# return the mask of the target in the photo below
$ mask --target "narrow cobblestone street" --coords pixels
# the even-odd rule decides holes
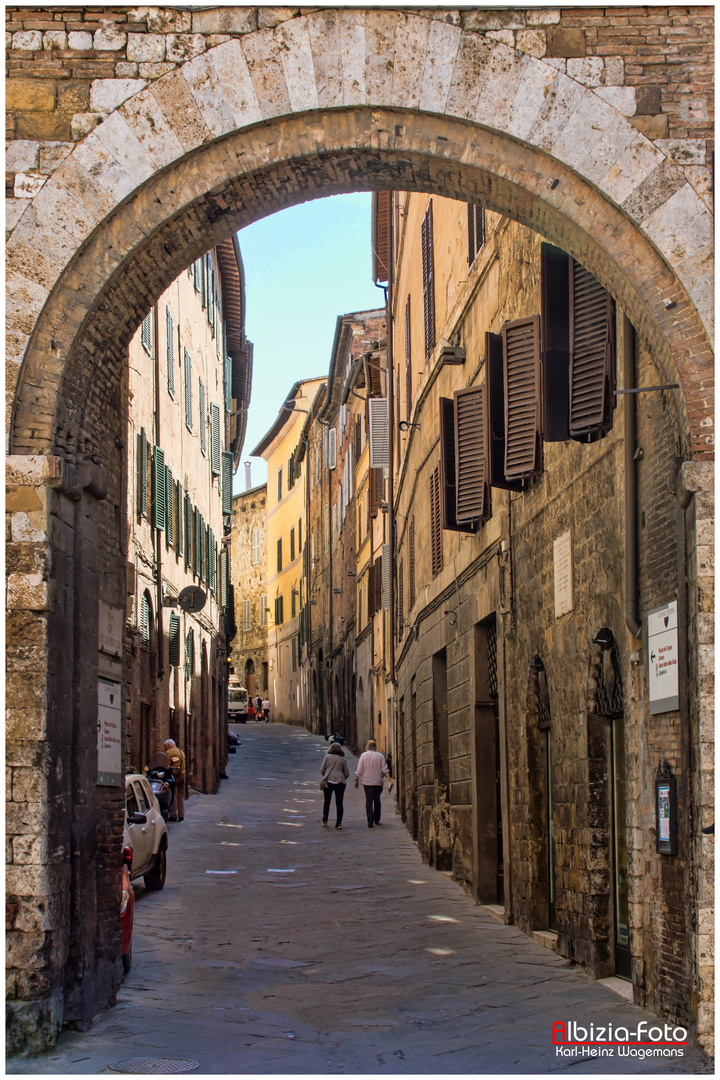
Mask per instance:
[[[562,1071],[606,1073],[706,1072],[703,1056],[692,1048],[680,1059],[603,1058],[591,1060],[556,1057],[550,1030],[555,1020],[628,1026],[654,1019],[476,905],[448,876],[425,867],[385,791],[383,829],[366,829],[362,796],[348,785],[343,831],[321,828],[318,770],[326,742],[297,728],[255,724],[238,727],[243,743],[229,764],[219,797],[193,795],[183,824],[171,825],[167,883],[161,894],[137,890],[132,970],[121,989],[116,1007],[99,1016],[90,1033],[64,1033],[54,1053],[8,1063],[9,1073],[89,1074],[108,1071],[109,1063],[135,1057],[192,1058],[205,1074],[308,1073],[542,1073]]]

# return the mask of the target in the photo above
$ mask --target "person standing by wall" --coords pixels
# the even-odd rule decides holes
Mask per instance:
[[[170,760],[175,782],[173,790],[173,800],[170,810],[170,820],[183,821],[184,817],[186,772],[186,760],[184,752],[178,747],[172,739],[167,739],[164,744],[166,753]]]
[[[365,752],[359,757],[355,778],[355,787],[358,788],[362,779],[366,803],[367,823],[369,828],[380,824],[381,810],[380,798],[383,786],[383,776],[387,776],[389,780],[389,791],[394,786],[385,757],[377,749],[377,742],[371,739],[367,742]]]

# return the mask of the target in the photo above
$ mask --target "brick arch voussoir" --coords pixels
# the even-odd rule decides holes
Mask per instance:
[[[413,190],[478,201],[533,228],[577,257],[607,286],[654,349],[665,377],[681,382],[685,423],[697,457],[709,456],[707,419],[711,416],[712,359],[701,320],[676,275],[628,215],[570,169],[519,139],[461,120],[398,109],[356,108],[318,111],[274,120],[208,143],[152,176],[100,223],[59,278],[35,324],[15,398],[11,439],[14,453],[50,452],[62,409],[76,416],[81,402],[84,428],[92,428],[92,417],[102,413],[119,380],[126,346],[145,311],[184,267],[206,249],[252,220],[311,197],[368,189]]]

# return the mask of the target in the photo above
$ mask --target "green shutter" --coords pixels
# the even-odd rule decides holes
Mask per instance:
[[[192,527],[193,529],[192,505],[189,494],[186,493],[184,497],[185,513],[185,567],[190,566],[192,562],[192,544],[193,536]]]
[[[207,453],[206,428],[206,398],[205,385],[202,379],[199,379],[199,416],[200,430],[199,428],[201,451],[205,456]]]
[[[140,640],[141,648],[145,651],[149,650],[150,634],[150,605],[146,593],[141,596],[140,611]]]
[[[192,431],[192,367],[190,355],[186,348],[184,351],[184,371],[185,393],[185,420],[188,430]]]
[[[172,315],[168,307],[166,309],[166,323],[167,345],[167,372],[168,392],[174,397],[174,352],[173,329],[173,322]]]
[[[292,489],[294,481],[293,468],[294,460],[292,455],[288,460],[287,473],[287,487],[288,491]]]
[[[190,629],[187,634],[185,643],[186,661],[186,678],[192,678],[194,675],[194,633],[193,629]]]
[[[222,545],[220,553],[220,590],[219,601],[223,611],[226,611],[228,602],[228,558],[229,554],[227,545]]]
[[[208,572],[207,577],[208,586],[211,593],[215,594],[215,544],[213,531],[208,525],[207,534]]]
[[[224,515],[232,515],[232,488],[233,466],[233,455],[231,451],[227,451],[222,453],[222,511]]]
[[[180,663],[180,619],[176,614],[170,614],[168,638],[169,644],[169,663],[171,667],[178,667]]]
[[[148,517],[148,511],[147,506],[148,500],[147,480],[148,458],[148,443],[145,434],[144,428],[141,428],[138,438],[138,513],[143,516]]]
[[[166,466],[165,475],[166,506],[165,510],[166,524],[166,542],[168,546],[174,546],[175,538],[175,531],[174,527],[175,515],[175,487],[171,470]]]
[[[183,550],[183,537],[184,531],[183,527],[184,521],[184,508],[182,487],[179,480],[176,485],[177,524],[177,536],[176,553],[177,557],[181,557]]]
[[[165,527],[165,475],[164,452],[156,445],[153,449],[153,517],[152,524],[156,528],[162,531]]]
[[[211,469],[212,475],[220,475],[221,471],[221,449],[220,426],[220,410],[219,406],[215,404],[211,404],[210,408],[211,422]]]
[[[194,534],[193,557],[193,575],[200,576],[200,561],[202,541],[201,540],[202,518],[197,508],[193,508],[194,522]]]
[[[224,365],[224,393],[225,409],[229,414],[232,410],[232,362],[230,356],[225,356]]]

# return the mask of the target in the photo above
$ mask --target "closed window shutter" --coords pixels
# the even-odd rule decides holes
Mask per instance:
[[[214,596],[216,592],[216,548],[213,530],[208,525],[207,536],[208,568],[207,580],[209,588]]]
[[[436,577],[442,571],[442,534],[440,486],[440,467],[438,464],[430,476],[430,513],[431,535],[431,567],[432,577]]]
[[[426,360],[430,358],[435,346],[435,307],[434,284],[434,252],[432,200],[430,200],[427,211],[422,223],[421,235],[423,287],[424,311],[425,353]]]
[[[165,473],[164,452],[156,445],[153,449],[153,491],[152,495],[153,509],[153,517],[152,524],[156,528],[162,531],[165,527],[166,495],[165,488],[166,477]]]
[[[411,345],[411,298],[409,294],[406,301],[405,314],[405,361],[406,383],[406,420],[409,422],[411,418],[412,408],[412,368]]]
[[[230,357],[226,355],[224,362],[224,394],[225,410],[232,413],[232,362]]]
[[[173,547],[175,540],[175,531],[174,527],[175,515],[175,486],[172,473],[170,469],[166,466],[165,475],[165,484],[166,500],[165,511],[166,531],[166,542],[167,546]]]
[[[245,600],[243,603],[243,631],[248,632],[251,628],[252,606],[250,600]]]
[[[282,538],[277,539],[276,563],[277,571],[281,573],[282,567]]]
[[[485,212],[483,207],[472,203],[468,203],[467,211],[468,213],[468,262],[472,264],[485,243]]]
[[[228,549],[226,545],[220,546],[219,563],[219,604],[224,614],[227,607],[228,561],[227,561]]]
[[[200,537],[201,521],[201,517],[196,507],[193,507],[193,540],[192,563],[193,576],[199,576],[199,569],[201,545]]]
[[[569,437],[570,348],[569,342],[570,322],[570,258],[563,250],[543,242],[541,246],[541,327],[543,394],[543,438],[545,442],[566,441]]]
[[[141,648],[145,651],[149,650],[150,638],[150,626],[151,612],[149,599],[145,593],[141,596],[140,611],[140,642]]]
[[[328,440],[328,463],[330,469],[335,469],[337,466],[337,431],[334,427],[329,429]]]
[[[382,605],[384,610],[390,610],[391,572],[390,545],[386,542],[382,547]]]
[[[267,616],[267,595],[263,594],[260,598],[260,626],[263,628],[267,627],[268,623]]]
[[[141,516],[148,517],[148,442],[146,438],[144,428],[141,428],[138,439],[138,512]]]
[[[492,487],[514,491],[522,491],[527,488],[528,480],[507,480],[505,475],[505,390],[502,336],[486,332],[485,339],[486,382],[488,401],[490,444],[489,481]]]
[[[184,531],[183,527],[184,521],[184,508],[182,487],[179,480],[176,485],[176,507],[177,529],[176,555],[179,557],[183,554],[184,540]]]
[[[288,491],[291,490],[294,484],[294,459],[292,455],[288,460],[287,471],[287,485]]]
[[[374,614],[374,564],[371,563],[368,568],[367,583],[367,614],[368,620],[372,618]]]
[[[201,289],[201,276],[202,268],[200,260],[196,260],[193,264],[193,279],[195,291],[200,293]]]
[[[368,400],[369,417],[370,468],[388,468],[390,464],[389,453],[389,439],[388,406],[387,398],[372,398]]]
[[[233,462],[233,455],[231,451],[227,451],[222,453],[222,514],[227,515],[232,515],[232,484]]]
[[[375,612],[381,611],[383,604],[383,562],[382,556],[375,560],[374,581],[374,588],[375,592],[374,601],[374,608]]]
[[[542,471],[541,399],[539,341],[539,316],[533,316],[506,324],[503,328],[503,343],[505,390],[506,447],[504,472],[507,479],[518,479],[539,475]]]
[[[415,532],[414,515],[409,524],[408,559],[409,563],[408,570],[409,574],[408,587],[408,611],[411,612],[415,602]]]
[[[570,437],[583,442],[593,441],[606,435],[612,429],[615,385],[615,321],[614,302],[609,294],[590,273],[575,260],[571,260],[570,319]]]
[[[193,678],[195,669],[194,660],[194,632],[191,628],[187,633],[185,646],[186,650],[186,678]]]
[[[491,515],[489,474],[489,432],[486,385],[471,387],[455,392],[455,441],[457,477],[456,500],[456,519],[459,524],[486,521]]]
[[[148,354],[152,355],[152,313],[149,313],[143,320],[141,326],[141,343],[143,347]]]
[[[215,294],[214,285],[214,269],[211,262],[211,258],[208,254],[208,298],[207,317],[214,335],[214,298]]]
[[[221,469],[221,447],[220,424],[220,410],[219,406],[215,404],[211,404],[210,408],[211,426],[211,469],[212,475],[220,475]]]
[[[368,522],[372,518],[376,516],[384,497],[384,482],[383,469],[369,469],[368,508]]]
[[[194,566],[192,551],[193,551],[193,525],[194,521],[192,504],[189,495],[185,494],[184,500],[185,506],[185,567]]]
[[[185,420],[188,430],[192,431],[192,367],[190,355],[186,348],[184,351],[184,372],[185,394]]]
[[[166,336],[167,374],[168,392],[174,397],[174,351],[173,328],[173,322],[172,315],[168,307],[166,310]]]
[[[200,519],[200,561],[199,559],[200,579],[207,583],[207,529],[203,515],[199,515]]]
[[[206,426],[206,397],[205,386],[203,380],[199,378],[199,430],[201,450],[205,456],[207,453]]]
[[[402,558],[399,563],[398,572],[398,632],[397,636],[401,639],[403,635],[404,623],[404,597],[403,593],[404,579],[404,566]]]
[[[171,613],[169,623],[168,637],[169,649],[169,663],[171,667],[178,667],[180,663],[180,618],[176,615]]]
[[[473,532],[477,531],[477,525],[473,522],[462,524],[458,522],[456,513],[457,501],[457,480],[455,420],[455,405],[452,399],[440,398],[440,450],[439,483],[440,513],[440,528],[454,531]]]

